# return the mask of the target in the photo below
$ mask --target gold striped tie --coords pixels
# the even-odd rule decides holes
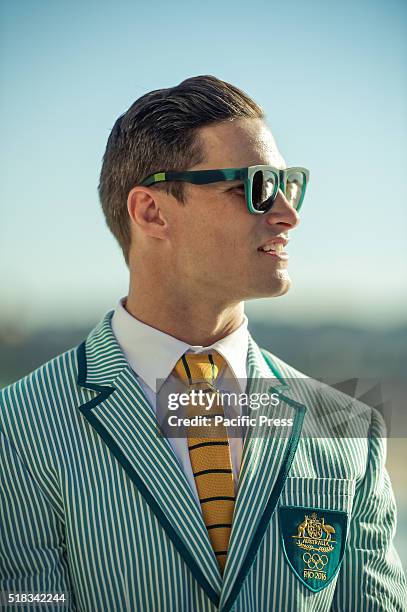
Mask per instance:
[[[232,524],[235,501],[235,495],[229,443],[225,426],[222,424],[215,427],[185,427],[192,470],[194,476],[202,511],[203,517],[222,575],[225,565]],[[218,415],[224,415],[222,403],[214,385],[216,379],[226,363],[222,356],[215,351],[208,354],[184,354],[175,366],[174,371],[188,387],[188,391],[201,389],[207,392],[203,395],[205,399],[215,395],[212,406],[208,411],[209,403],[196,401],[196,407],[190,403],[186,408],[186,417],[190,417],[203,415],[209,418]]]

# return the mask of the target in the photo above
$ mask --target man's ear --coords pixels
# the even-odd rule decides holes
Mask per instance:
[[[127,206],[131,222],[138,227],[147,235],[158,238],[164,238],[167,233],[168,225],[163,213],[162,207],[160,207],[160,202],[162,194],[147,187],[140,186],[136,186],[128,193]]]

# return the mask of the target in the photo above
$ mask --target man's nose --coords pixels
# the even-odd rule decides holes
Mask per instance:
[[[271,209],[266,215],[268,223],[273,225],[280,223],[290,227],[292,229],[296,227],[300,222],[300,218],[298,213],[289,202],[286,198],[283,192],[279,189],[278,193]]]

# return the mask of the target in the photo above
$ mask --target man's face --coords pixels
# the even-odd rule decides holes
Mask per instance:
[[[299,223],[298,215],[280,191],[270,211],[262,215],[250,214],[247,208],[242,181],[235,181],[200,185],[185,184],[186,194],[186,205],[171,208],[170,223],[170,262],[192,290],[202,294],[206,299],[239,301],[254,298],[278,296],[288,291],[291,281],[288,275],[288,261],[279,257],[258,250],[275,236],[287,236],[287,232]],[[204,152],[204,162],[187,170],[193,170],[243,167],[261,164],[271,165],[281,169],[286,167],[285,162],[278,150],[270,130],[261,119],[239,119],[206,127],[199,130]]]

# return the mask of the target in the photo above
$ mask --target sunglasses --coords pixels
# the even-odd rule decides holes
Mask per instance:
[[[237,168],[187,171],[181,172],[159,172],[151,175],[144,179],[140,184],[144,186],[150,186],[159,182],[174,181],[180,181],[200,185],[218,182],[243,180],[247,207],[251,214],[264,214],[271,209],[280,188],[292,207],[298,212],[301,208],[309,178],[309,172],[306,168],[298,167],[293,167],[282,170],[266,165],[259,165],[242,168]]]

